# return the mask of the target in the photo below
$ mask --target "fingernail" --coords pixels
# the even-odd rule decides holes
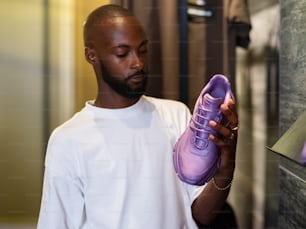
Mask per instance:
[[[228,109],[228,105],[223,104],[221,105],[223,105],[222,108],[223,110],[227,111]]]
[[[225,112],[226,111],[229,109],[227,105],[223,104],[221,106],[221,110],[222,108]]]
[[[214,127],[218,124],[214,121],[212,120],[209,122],[210,126]]]

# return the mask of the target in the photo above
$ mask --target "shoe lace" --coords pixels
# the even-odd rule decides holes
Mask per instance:
[[[209,126],[209,122],[210,120],[214,120],[217,122],[221,121],[220,120],[220,111],[218,110],[207,110],[204,108],[200,106],[199,105],[193,117],[192,115],[190,128],[192,129],[195,134],[195,146],[200,149],[206,147],[209,134],[214,133],[216,132]]]

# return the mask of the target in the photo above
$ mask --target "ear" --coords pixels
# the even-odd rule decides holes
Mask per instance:
[[[97,62],[97,58],[96,51],[94,49],[87,47],[85,47],[85,56],[87,61],[91,64],[96,64]]]

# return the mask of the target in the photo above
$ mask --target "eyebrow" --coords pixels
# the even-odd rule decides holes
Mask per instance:
[[[119,44],[116,46],[113,47],[115,48],[130,48],[130,45],[124,44]],[[147,44],[149,41],[147,38],[146,40],[142,41],[139,46],[140,47]]]

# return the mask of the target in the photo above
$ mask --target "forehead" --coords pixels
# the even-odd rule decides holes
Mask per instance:
[[[140,23],[135,17],[131,16],[126,16],[124,17],[115,17],[104,19],[99,23],[95,25],[95,34],[97,39],[101,42],[102,40],[109,45],[115,45],[119,43],[127,43],[125,44],[141,42],[146,39],[146,35]]]

